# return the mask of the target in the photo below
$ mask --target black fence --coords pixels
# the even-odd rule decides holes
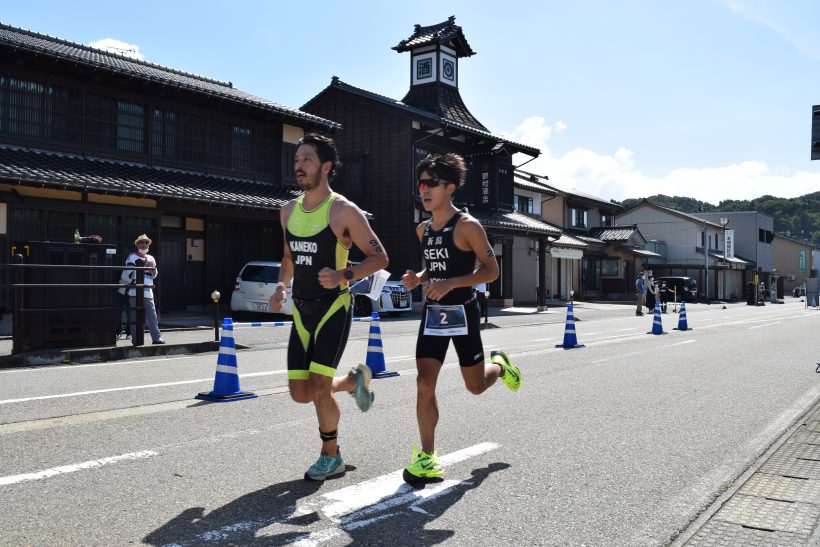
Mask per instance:
[[[13,354],[43,349],[114,346],[121,326],[120,317],[123,311],[123,301],[117,291],[134,287],[136,295],[134,345],[143,345],[145,316],[144,303],[145,272],[150,267],[88,264],[94,253],[82,244],[58,244],[50,246],[50,262],[70,262],[66,263],[26,263],[23,254],[15,254],[11,264],[0,264],[1,267],[10,269],[10,282],[1,286],[13,288]],[[136,270],[136,283],[129,285],[113,282],[123,270]],[[31,249],[26,249],[31,259]],[[128,301],[127,292],[123,299]]]

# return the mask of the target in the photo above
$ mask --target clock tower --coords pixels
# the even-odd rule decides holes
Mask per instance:
[[[468,110],[461,99],[458,89],[458,59],[471,56],[475,54],[464,37],[461,27],[455,24],[455,16],[450,16],[446,22],[428,26],[415,25],[413,34],[391,49],[400,53],[409,51],[411,55],[411,88],[402,101],[406,105],[416,107],[444,118],[485,131],[488,130]]]

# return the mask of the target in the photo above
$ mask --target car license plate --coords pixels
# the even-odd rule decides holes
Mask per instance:
[[[268,307],[268,303],[254,303],[253,305],[255,310],[258,311],[267,311]]]

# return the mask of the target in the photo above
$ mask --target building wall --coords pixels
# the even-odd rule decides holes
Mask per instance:
[[[541,204],[541,214],[544,221],[559,227],[565,227],[564,200],[562,196],[557,196],[548,200]]]
[[[310,105],[310,113],[341,123],[344,129],[337,134],[335,138],[343,166],[338,180],[331,183],[332,187],[353,201],[361,208],[375,215],[369,222],[384,246],[390,260],[388,268],[393,279],[399,278],[406,269],[420,270],[421,266],[419,243],[415,233],[417,221],[414,216],[415,175],[411,139],[411,120],[407,119],[343,93],[327,94]]]
[[[531,304],[537,302],[537,288],[539,284],[538,277],[538,261],[537,242],[532,239],[524,237],[514,237],[513,244],[513,262],[515,266],[513,270],[513,298],[516,304],[525,303]]]
[[[806,278],[811,277],[812,263],[812,246],[791,239],[775,236],[772,243],[775,269],[784,277],[783,286],[785,292],[789,295],[795,286],[805,287]],[[791,275],[795,279],[788,279]],[[803,258],[801,263],[801,253]]]

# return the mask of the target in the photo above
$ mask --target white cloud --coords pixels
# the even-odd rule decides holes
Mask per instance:
[[[131,44],[112,38],[105,38],[88,44],[88,46],[94,48],[129,57],[139,60],[144,60],[144,56],[140,51],[138,45]]]
[[[511,140],[539,148],[542,152],[541,156],[521,168],[527,171],[548,176],[550,180],[563,187],[571,187],[604,199],[642,198],[657,194],[690,197],[716,205],[722,200],[731,199],[735,200],[752,199],[768,194],[780,197],[794,197],[817,191],[820,186],[820,173],[800,172],[772,174],[768,163],[761,161],[748,161],[710,168],[677,168],[660,177],[650,177],[641,172],[632,150],[623,146],[611,154],[601,154],[585,148],[576,148],[561,156],[553,155],[549,146],[551,137],[567,127],[561,122],[550,125],[539,115],[524,120],[513,132],[503,135]],[[514,159],[516,164],[524,163],[528,158],[519,154]]]

